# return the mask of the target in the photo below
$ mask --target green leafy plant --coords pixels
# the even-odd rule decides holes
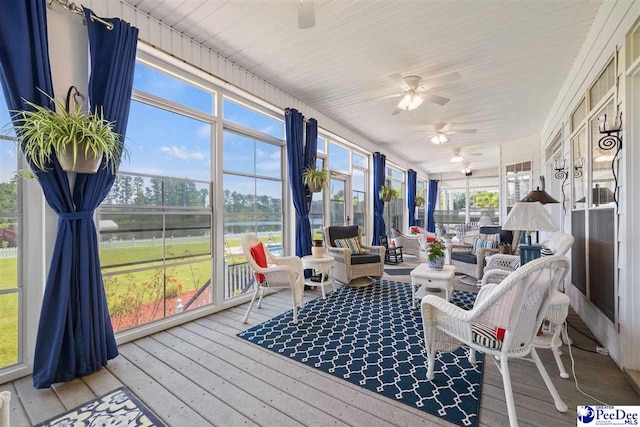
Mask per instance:
[[[114,175],[122,157],[126,155],[120,135],[113,130],[113,123],[105,120],[102,113],[81,112],[78,105],[73,111],[67,112],[64,105],[59,101],[49,97],[55,106],[55,110],[26,101],[33,110],[15,110],[11,111],[15,129],[20,141],[25,155],[30,158],[35,168],[46,171],[46,166],[51,162],[54,151],[57,156],[65,155],[68,150],[72,150],[73,165],[75,169],[79,154],[83,152],[86,157],[97,161],[104,157],[105,161],[105,168],[109,167]]]
[[[388,201],[400,198],[401,194],[400,195],[400,190],[394,188],[390,185],[384,185],[379,189],[380,198],[384,200],[384,201]]]
[[[415,197],[415,203],[416,207],[420,207],[424,206],[425,200],[422,194],[418,193]]]
[[[327,188],[329,183],[330,175],[329,171],[326,169],[316,169],[313,167],[308,167],[303,170],[302,177],[303,183],[308,186],[311,192],[320,192],[323,188]]]
[[[428,244],[428,257],[430,261],[434,261],[439,258],[445,258],[445,250],[446,248],[443,242],[439,240],[434,241]]]
[[[15,177],[18,179],[28,180],[32,180],[36,178],[35,174],[32,170],[28,169],[21,169],[17,171],[16,170]]]

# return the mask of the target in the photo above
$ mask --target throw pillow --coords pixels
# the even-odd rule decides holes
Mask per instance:
[[[267,267],[267,260],[265,251],[264,246],[262,242],[261,242],[250,248],[251,255],[258,266],[265,268]],[[265,279],[265,275],[260,273],[254,273],[255,277],[258,283],[262,283]]]
[[[487,240],[479,238],[475,238],[473,241],[473,245],[472,252],[473,256],[478,254],[478,249],[485,248],[497,248],[498,242],[496,241]]]
[[[550,256],[554,255],[554,251],[546,247],[542,246],[541,249],[541,256]]]
[[[352,255],[364,254],[365,252],[360,245],[359,240],[356,236],[352,238],[340,239],[336,239],[334,242],[337,248],[350,249]]]
[[[490,241],[495,241],[499,243],[500,241],[500,234],[485,234],[481,233],[480,235],[479,233],[479,238],[484,239]]]
[[[416,234],[420,234],[420,228],[416,226],[411,226],[410,229],[411,234],[415,235]]]

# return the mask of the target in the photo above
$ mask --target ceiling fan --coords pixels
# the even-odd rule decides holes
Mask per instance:
[[[460,170],[461,173],[466,175],[471,173],[470,164],[470,162],[466,162],[462,168]]]
[[[465,150],[464,154],[461,149],[458,149],[451,151],[452,157],[450,158],[450,162],[453,163],[460,163],[464,162],[466,156],[467,157],[474,157],[483,155],[480,153],[466,152]]]
[[[449,141],[446,135],[461,134],[471,134],[476,133],[476,129],[452,129],[452,124],[446,123],[437,123],[432,125],[433,129],[432,131],[418,131],[421,132],[428,132],[433,134],[430,140],[433,144],[443,144]]]
[[[450,99],[448,98],[432,94],[427,91],[435,87],[448,83],[459,80],[461,76],[456,72],[452,72],[447,74],[424,80],[418,76],[408,76],[404,77],[399,74],[393,74],[388,77],[402,89],[403,93],[391,96],[392,97],[402,97],[392,114],[395,115],[399,114],[403,111],[413,110],[419,107],[426,100],[441,106],[447,104]]]
[[[298,9],[298,29],[306,29],[311,28],[315,26],[315,15],[314,0],[299,0]]]

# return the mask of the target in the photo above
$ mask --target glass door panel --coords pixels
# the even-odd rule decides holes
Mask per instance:
[[[343,177],[333,176],[330,180],[329,209],[330,207],[330,225],[348,225],[348,218],[347,205],[345,202],[345,194],[347,194],[347,179]]]

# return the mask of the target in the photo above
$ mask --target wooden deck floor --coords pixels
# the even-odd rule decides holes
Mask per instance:
[[[120,356],[111,362],[108,367],[92,375],[45,390],[34,390],[30,376],[0,386],[0,390],[12,391],[11,427],[29,426],[42,421],[119,387],[124,384],[158,416],[169,425],[178,427],[259,425],[268,426],[407,426],[450,425],[446,421],[268,351],[235,337],[238,332],[289,310],[290,296],[285,292],[265,297],[262,308],[253,312],[248,326],[241,323],[246,306],[241,306],[120,346]],[[573,379],[560,379],[550,351],[540,350],[540,354],[561,395],[570,408],[565,415],[557,411],[534,365],[526,361],[513,361],[510,366],[519,420],[522,425],[553,426],[576,426],[576,405],[596,403],[576,390]],[[573,348],[577,374],[582,390],[608,403],[622,405],[639,405],[640,399],[609,357]],[[480,424],[486,426],[508,425],[501,377],[495,365],[488,360],[485,367],[481,401]],[[570,336],[579,347],[594,348],[588,339],[577,332],[590,333],[573,312],[569,320],[577,329],[570,329]],[[572,369],[566,346],[563,356],[567,370]],[[308,301],[319,296],[318,290],[304,293]],[[408,281],[408,276],[387,276],[392,280]],[[411,262],[407,261],[398,268],[410,268]]]

